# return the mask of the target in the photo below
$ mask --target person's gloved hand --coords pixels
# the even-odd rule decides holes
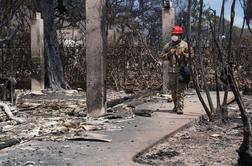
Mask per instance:
[[[171,57],[173,55],[176,54],[176,49],[173,48],[169,50],[168,53]]]
[[[163,58],[164,56],[163,60],[169,60],[172,56],[176,54],[176,49],[171,49],[167,50],[168,51],[164,54]]]

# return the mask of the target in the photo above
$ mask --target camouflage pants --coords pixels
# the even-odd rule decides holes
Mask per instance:
[[[184,92],[186,89],[186,84],[180,83],[178,80],[178,74],[176,73],[169,73],[169,88],[171,89],[172,97],[174,104],[174,109],[178,110],[183,111],[184,106],[184,102],[185,92]]]

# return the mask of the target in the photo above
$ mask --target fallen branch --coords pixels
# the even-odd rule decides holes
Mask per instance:
[[[99,138],[85,137],[75,137],[71,138],[67,138],[66,140],[73,141],[86,141],[101,142],[112,142],[112,140],[107,139],[103,138]]]
[[[11,111],[10,107],[5,103],[0,102],[0,106],[5,113],[10,119],[14,120],[19,123],[23,123],[26,122],[22,119],[14,116]]]
[[[227,106],[233,104],[235,101],[236,103],[236,101],[235,97],[233,97],[227,101]]]
[[[7,140],[3,142],[0,143],[0,150],[4,149],[5,148],[10,147],[14,145],[18,144],[22,141],[19,139],[11,139]]]
[[[131,101],[131,100],[145,97],[150,96],[158,92],[155,90],[144,90],[136,94],[129,96],[124,97],[119,99],[113,100],[108,102],[107,105],[108,108],[123,103],[127,101]]]
[[[101,117],[104,117],[106,119],[118,119],[123,118],[123,116],[117,113],[108,113],[106,114],[105,114]]]
[[[151,117],[153,112],[153,110],[143,109],[135,109],[137,110],[133,110],[133,113],[138,116]]]
[[[22,166],[34,166],[36,163],[33,161],[29,161],[25,162]]]

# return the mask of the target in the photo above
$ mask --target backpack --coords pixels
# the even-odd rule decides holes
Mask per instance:
[[[190,82],[191,74],[192,76],[192,71],[190,67],[186,65],[187,66],[181,66],[180,69],[178,79],[180,83],[187,84]]]
[[[189,65],[182,65],[181,67],[181,64],[177,56],[175,56],[176,60],[180,67],[180,69],[178,79],[180,83],[187,84],[190,82],[191,74],[192,76],[192,71]]]

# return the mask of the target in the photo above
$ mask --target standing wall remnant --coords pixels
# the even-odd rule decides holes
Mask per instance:
[[[87,0],[86,3],[86,25],[87,31],[86,29],[87,36],[86,40],[87,44],[86,49],[86,53],[87,75],[87,107],[88,115],[92,117],[98,117],[106,113],[106,98],[105,75],[105,63],[106,47],[106,43],[105,22],[106,24],[105,15],[105,8],[106,0]]]
[[[164,0],[162,12],[162,32],[163,44],[164,44],[170,41],[170,37],[171,37],[170,33],[175,23],[175,12],[174,8],[172,8],[171,2],[168,0]],[[168,72],[169,70],[169,65],[168,61],[163,61],[163,83],[162,85],[163,89],[162,89],[164,94],[167,94],[169,90],[168,84],[169,80]]]
[[[33,22],[31,26],[31,52],[32,66],[31,70],[32,75],[31,82],[31,90],[41,91],[42,90],[45,88],[45,73],[44,54],[44,23],[42,18],[41,20],[41,15],[40,13],[36,13],[36,18]]]

